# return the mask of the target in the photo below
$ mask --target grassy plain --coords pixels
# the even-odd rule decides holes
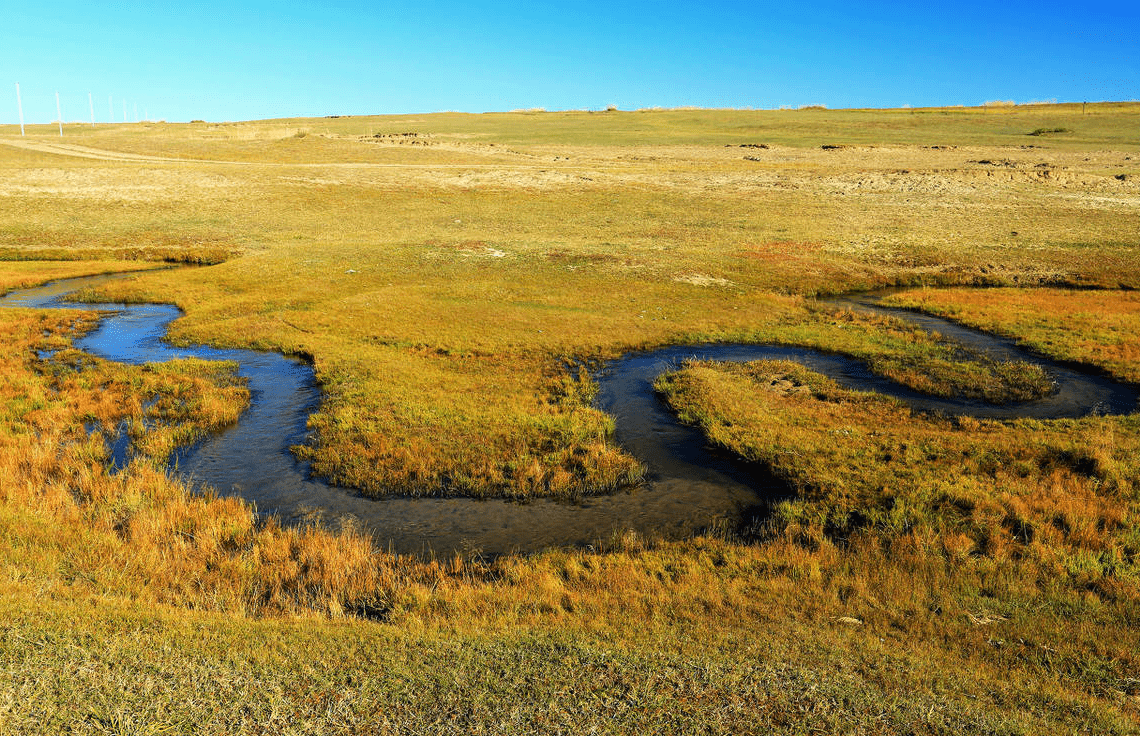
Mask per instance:
[[[595,551],[553,551],[522,560],[425,562],[389,557],[358,537],[263,524],[240,502],[193,496],[144,458],[112,477],[83,423],[142,422],[138,392],[199,397],[184,414],[150,417],[156,458],[176,435],[225,422],[244,400],[225,372],[198,363],[146,371],[85,362],[69,351],[42,365],[31,350],[46,339],[57,348],[85,317],[0,313],[4,343],[3,546],[0,724],[14,732],[286,732],[544,731],[961,733],[1134,732],[1140,719],[1137,648],[1136,418],[1001,424],[920,419],[878,399],[848,395],[787,367],[774,392],[767,367],[693,366],[674,379],[679,409],[696,422],[701,407],[753,433],[722,444],[765,460],[802,490],[759,529],[674,543],[621,538]],[[326,394],[306,455],[323,475],[377,493],[575,496],[635,480],[641,467],[609,440],[610,420],[589,405],[590,387],[567,362],[684,340],[763,340],[815,345],[865,357],[910,383],[951,392],[990,380],[951,366],[945,347],[902,326],[822,309],[813,296],[875,286],[918,283],[1131,288],[1139,286],[1140,104],[900,111],[675,111],[366,117],[248,123],[79,127],[0,141],[0,284],[108,269],[115,259],[219,264],[143,274],[113,287],[114,298],[172,300],[187,312],[174,326],[175,338],[310,354]],[[1047,327],[1058,355],[1088,361],[1122,343],[1061,311],[1016,320],[1005,311],[999,327],[1028,340]],[[1018,288],[1008,301],[1065,299],[1064,292]],[[1086,292],[1110,299],[1126,325],[1136,311],[1119,292]],[[769,425],[797,439],[790,452]]]
[[[16,142],[33,148],[5,148],[1,246],[15,257],[143,257],[205,262],[240,255],[212,269],[149,276],[118,288],[116,297],[174,299],[189,315],[174,326],[179,339],[278,348],[312,355],[329,399],[314,419],[315,445],[304,452],[322,475],[372,493],[575,496],[635,480],[640,468],[607,444],[608,420],[566,393],[562,357],[595,358],[674,341],[771,339],[803,329],[805,296],[901,282],[1134,285],[1139,145],[1125,133],[1140,117],[1137,105],[1011,108],[910,111],[689,111],[411,116],[252,123],[86,127]],[[1064,128],[1073,132],[1029,136],[1037,128]]]

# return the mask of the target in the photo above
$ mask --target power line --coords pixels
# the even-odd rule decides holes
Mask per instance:
[[[122,112],[121,123],[128,123],[132,121],[128,114],[133,112],[133,122],[137,123],[150,120],[149,111],[145,106],[141,111],[144,115],[140,119],[140,105],[135,101],[128,106],[128,102],[125,98],[121,100]],[[21,84],[15,82],[15,89],[21,136],[26,136],[26,122],[23,109]],[[63,128],[62,97],[60,92],[56,89],[55,93],[56,111],[56,121],[60,137],[64,136]],[[88,99],[89,121],[92,128],[97,126],[94,104],[94,93],[88,90]],[[108,94],[107,98],[108,112],[108,123],[115,123],[115,106],[113,94]]]

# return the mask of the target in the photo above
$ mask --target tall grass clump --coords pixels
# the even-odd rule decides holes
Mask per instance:
[[[185,607],[221,610],[252,615],[309,611],[340,613],[384,611],[404,573],[395,560],[374,550],[369,539],[349,531],[336,535],[317,527],[283,528],[272,520],[261,520],[243,500],[196,493],[166,473],[165,461],[173,449],[234,422],[248,399],[248,389],[233,376],[234,365],[194,360],[139,366],[109,363],[66,347],[67,335],[91,326],[92,314],[6,310],[0,313],[0,510],[7,543],[0,553],[4,575],[15,582],[31,575],[42,589],[125,597]],[[130,426],[133,459],[120,472],[108,474],[106,437],[124,423]],[[41,351],[56,351],[49,359],[36,358]]]
[[[766,533],[817,547],[858,544],[895,545],[918,538],[932,561],[960,554],[980,556],[993,563],[1010,564],[1072,590],[1089,589],[1107,598],[1140,601],[1140,570],[1135,526],[1140,517],[1136,494],[1140,481],[1132,456],[1140,447],[1140,426],[1134,417],[1009,422],[919,416],[893,400],[839,388],[834,382],[792,362],[762,361],[740,365],[693,362],[661,377],[656,385],[684,421],[698,425],[714,443],[770,468],[796,488],[796,498],[777,504]]]

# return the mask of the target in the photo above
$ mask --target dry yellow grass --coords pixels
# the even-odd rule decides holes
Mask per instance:
[[[41,594],[73,596],[88,593],[249,614],[306,610],[343,611],[345,607],[377,605],[390,588],[390,565],[379,565],[368,541],[346,534],[336,537],[314,529],[283,529],[261,521],[241,499],[194,495],[165,472],[165,460],[175,446],[189,444],[201,433],[232,424],[248,400],[248,391],[232,377],[232,366],[192,360],[134,367],[104,362],[66,347],[67,335],[92,325],[92,313],[6,310],[0,316],[0,514],[5,543],[0,551],[4,578],[9,584],[31,579]],[[112,475],[108,472],[106,439],[124,422],[131,426],[133,456],[126,468]],[[36,358],[44,350],[58,351],[49,359]]]
[[[1117,378],[1134,383],[1140,383],[1140,296],[1132,292],[1097,291],[997,289],[975,290],[949,289],[945,290],[905,292],[892,296],[892,303],[943,315],[982,329],[1015,337],[1039,352],[1055,357],[1099,366]]]
[[[751,435],[763,456],[804,490],[751,533],[654,546],[631,536],[598,551],[554,551],[525,560],[420,562],[390,558],[355,536],[277,528],[235,500],[193,496],[145,460],[108,477],[102,441],[82,431],[89,417],[109,425],[142,409],[125,400],[133,386],[213,398],[140,439],[162,457],[183,424],[217,425],[242,402],[224,371],[190,364],[153,373],[96,363],[54,374],[32,359],[31,344],[59,344],[71,316],[5,315],[0,492],[4,725],[16,730],[408,731],[435,723],[440,730],[589,731],[1135,732],[1137,722],[1136,419],[1001,425],[919,420],[873,399],[753,391],[754,377],[708,366],[701,383],[740,429],[758,417],[798,439],[788,453],[762,426]],[[280,349],[312,355],[326,394],[309,454],[319,472],[365,487],[510,495],[600,489],[636,468],[608,439],[609,419],[589,406],[590,387],[564,359],[598,358],[673,341],[759,339],[813,344],[859,354],[939,359],[938,350],[888,325],[846,320],[812,307],[810,295],[894,283],[1139,286],[1136,105],[944,111],[670,112],[377,118],[67,129],[65,142],[33,135],[34,148],[0,145],[0,248],[6,258],[115,258],[226,263],[143,275],[107,290],[116,297],[173,301],[187,311],[175,339]],[[1069,358],[1128,343],[1088,328],[1062,348]],[[0,284],[19,284],[30,269],[57,276],[96,266],[16,264]],[[373,136],[418,131],[421,146]],[[1028,136],[1058,126],[1073,134]],[[1027,337],[1027,322],[1001,323]]]
[[[609,488],[636,476],[636,467],[606,443],[607,422],[581,403],[558,401],[564,358],[602,357],[683,339],[778,339],[809,319],[800,300],[778,294],[813,294],[900,282],[1135,284],[1138,185],[1128,128],[1138,113],[1133,106],[1107,106],[1077,122],[1069,108],[922,113],[692,112],[362,118],[78,131],[68,150],[47,137],[34,144],[54,151],[2,148],[8,208],[0,207],[0,227],[12,254],[86,254],[207,260],[242,255],[208,271],[159,274],[116,288],[114,296],[176,301],[188,314],[174,327],[177,338],[311,353],[327,395],[308,456],[326,477],[377,493],[576,494]],[[1092,138],[1027,136],[1039,127],[1068,127]],[[372,134],[411,132],[420,136],[376,139]]]

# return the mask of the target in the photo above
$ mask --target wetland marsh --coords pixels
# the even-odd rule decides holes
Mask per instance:
[[[172,451],[168,469],[190,485],[242,499],[285,524],[318,523],[331,529],[352,528],[370,537],[377,547],[401,554],[449,557],[461,553],[487,557],[536,552],[553,547],[593,547],[630,533],[652,540],[682,539],[717,527],[741,528],[762,522],[766,507],[793,494],[789,486],[758,463],[746,464],[709,451],[704,435],[683,426],[659,403],[655,383],[668,367],[692,361],[741,362],[782,360],[798,363],[850,390],[893,396],[916,411],[946,415],[1007,419],[1129,414],[1136,409],[1139,392],[1086,368],[1063,366],[1018,348],[1014,343],[931,316],[905,313],[904,320],[919,321],[923,330],[949,337],[955,350],[969,349],[998,364],[1027,363],[1047,376],[1049,391],[1033,400],[996,404],[979,397],[935,397],[876,374],[863,361],[801,348],[736,344],[675,346],[626,355],[602,365],[588,380],[598,384],[596,406],[615,418],[615,443],[647,468],[646,479],[606,496],[559,502],[539,499],[523,504],[486,499],[365,498],[355,489],[330,487],[292,456],[291,448],[305,443],[307,419],[322,399],[310,365],[273,352],[169,345],[164,340],[169,323],[181,315],[170,305],[87,304],[68,300],[75,295],[123,276],[105,275],[54,282],[39,288],[19,290],[0,297],[0,307],[98,309],[99,324],[73,345],[106,360],[140,365],[188,358],[230,363],[250,392],[249,403],[234,425],[222,427]],[[135,455],[126,425],[107,436],[111,468],[122,468]],[[891,311],[867,296],[828,299],[830,307],[882,315]]]
[[[138,342],[193,356],[165,364],[115,363],[98,356],[112,321],[87,310],[1,309],[0,564],[10,724],[90,731],[125,720],[155,729],[208,723],[221,730],[298,722],[331,732],[376,728],[375,713],[390,713],[394,725],[499,721],[512,727],[736,732],[777,727],[879,732],[1136,731],[1140,603],[1140,434],[1136,406],[1140,216],[1140,105],[1116,103],[972,109],[459,114],[127,126],[0,130],[0,282],[5,289],[166,263],[216,264],[205,268],[148,270],[92,285],[84,300],[157,305]],[[167,472],[176,446],[194,446],[178,464],[202,481],[222,444],[248,460],[256,443],[233,432],[273,399],[241,361],[257,352],[306,358],[274,369],[309,398],[287,398],[271,454],[295,490],[311,483],[356,508],[436,509],[446,529],[425,546],[451,555],[420,557],[431,521],[388,532],[391,549],[360,525],[281,524],[258,513],[293,501],[248,500]],[[996,342],[927,316],[865,311],[829,298],[901,286],[883,301],[1004,336]],[[778,490],[758,524],[715,523],[755,503],[757,468]],[[125,425],[137,450],[123,469],[109,474],[106,439]],[[890,397],[850,390],[870,385],[979,416],[920,413]],[[1083,364],[1103,397],[1072,398],[1071,364]],[[934,337],[926,327],[986,344],[977,352]],[[540,694],[524,703],[501,695],[526,682]],[[458,544],[474,523],[489,542]],[[258,470],[236,482],[254,486],[273,473]],[[82,699],[90,714],[56,707]],[[732,356],[739,344],[774,346]]]

